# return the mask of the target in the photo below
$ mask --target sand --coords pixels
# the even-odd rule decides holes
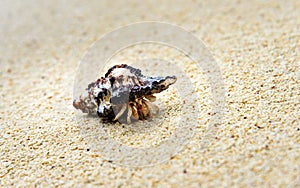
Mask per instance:
[[[0,9],[0,82],[0,187],[14,186],[39,187],[57,186],[72,187],[92,186],[115,187],[232,187],[300,187],[300,83],[299,79],[300,71],[300,5],[299,1],[207,1],[203,2],[189,1],[175,1],[171,3],[158,1],[116,1],[112,4],[108,1],[29,1],[2,1]],[[159,117],[147,123],[143,122],[134,125],[92,125],[93,131],[88,131],[80,124],[79,117],[87,118],[74,111],[72,106],[74,82],[77,75],[77,68],[92,43],[105,34],[117,28],[136,22],[154,20],[175,24],[192,33],[205,43],[222,72],[226,94],[223,120],[212,132],[208,125],[214,114],[211,110],[211,87],[205,77],[206,73],[195,69],[195,64],[176,50],[152,45],[143,45],[130,48],[112,58],[110,63],[114,64],[120,61],[140,66],[148,75],[159,71],[161,61],[165,60],[180,66],[192,84],[196,98],[194,107],[184,106],[183,98],[178,95],[181,85],[177,84],[165,93],[157,96],[160,109]],[[132,167],[134,159],[125,166],[116,154],[114,160],[108,160],[97,146],[97,130],[105,130],[111,138],[126,146],[133,148],[155,148],[173,137],[176,131],[176,117],[196,117],[191,135],[181,151],[165,160],[154,159],[160,164]],[[155,59],[157,56],[157,64],[150,68],[142,65],[150,63],[142,59]]]

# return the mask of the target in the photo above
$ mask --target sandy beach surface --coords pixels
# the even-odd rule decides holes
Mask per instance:
[[[296,0],[286,1],[246,1],[242,0],[226,1],[115,1],[35,1],[31,0],[17,1],[2,0],[0,8],[0,180],[0,187],[162,187],[300,187],[300,25],[300,2]],[[107,69],[111,64],[127,63],[142,69],[145,74],[159,74],[166,75],[176,73],[179,79],[177,83],[165,92],[158,94],[156,102],[160,109],[159,115],[150,120],[131,125],[113,124],[99,124],[98,119],[75,112],[72,105],[74,88],[83,86],[73,81],[85,74],[92,76],[89,72],[78,75],[78,65],[92,44],[105,34],[123,26],[141,21],[160,21],[177,25],[199,38],[207,47],[222,73],[225,91],[222,122],[215,125],[212,132],[209,123],[218,113],[211,110],[213,96],[211,92],[214,88],[207,81],[206,77],[207,72],[199,70],[193,61],[176,49],[156,44],[145,44],[129,47],[114,56],[103,70]],[[109,137],[126,147],[138,152],[148,150],[158,155],[139,156],[144,159],[140,164],[135,157],[128,161],[126,157],[111,152],[103,153],[107,146],[97,143],[101,131],[105,131]],[[173,139],[163,152],[172,151],[182,147],[180,152],[168,157],[159,155],[154,148]],[[188,131],[193,131],[188,140],[181,139],[180,134],[174,137],[180,128],[178,122],[182,119]],[[146,160],[154,162],[151,166],[147,166]],[[177,148],[170,147],[177,141]],[[122,163],[122,156],[128,163]],[[106,154],[113,159],[107,159]],[[86,121],[95,123],[81,123]]]

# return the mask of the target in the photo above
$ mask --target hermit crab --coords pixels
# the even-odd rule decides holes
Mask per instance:
[[[169,88],[169,86],[175,83],[177,79],[175,76],[159,77],[149,77],[142,75],[141,70],[132,67],[126,64],[119,65],[116,65],[110,68],[104,76],[89,84],[85,91],[78,99],[73,101],[73,105],[75,108],[80,110],[84,113],[95,114],[104,119],[111,121],[121,121],[129,123],[138,120],[144,120],[158,112],[158,107],[152,103],[156,100],[155,93],[159,93]]]

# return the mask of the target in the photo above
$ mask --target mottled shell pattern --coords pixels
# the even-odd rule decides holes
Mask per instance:
[[[105,76],[98,79],[94,82],[90,83],[87,88],[85,93],[80,96],[78,100],[74,100],[73,105],[75,108],[80,110],[84,113],[93,114],[98,114],[99,117],[112,121],[122,120],[123,121],[129,123],[133,120],[144,120],[158,112],[158,107],[152,103],[156,98],[153,94],[161,92],[169,88],[169,86],[175,83],[177,79],[175,76],[159,77],[148,77],[141,74],[141,70],[137,69],[125,64],[117,65],[110,68],[105,75]]]

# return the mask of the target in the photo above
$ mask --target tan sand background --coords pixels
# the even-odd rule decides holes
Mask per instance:
[[[218,187],[222,186],[255,187],[300,187],[300,104],[299,100],[300,92],[299,70],[300,64],[300,2],[296,0],[292,1],[214,1],[63,1],[10,1],[0,1],[0,112],[0,186],[60,186],[151,187]],[[183,151],[165,163],[151,167],[135,168],[123,167],[107,161],[91,151],[76,122],[73,109],[71,105],[73,96],[73,84],[78,63],[90,45],[104,34],[116,28],[135,22],[151,20],[163,21],[179,25],[194,34],[204,42],[211,51],[222,71],[226,87],[226,113],[223,124],[219,126],[219,132],[213,138],[209,148],[199,150],[198,143],[202,140],[200,136],[208,121],[200,117],[201,125],[195,129],[195,136]],[[199,89],[197,95],[201,98],[203,90]]]

